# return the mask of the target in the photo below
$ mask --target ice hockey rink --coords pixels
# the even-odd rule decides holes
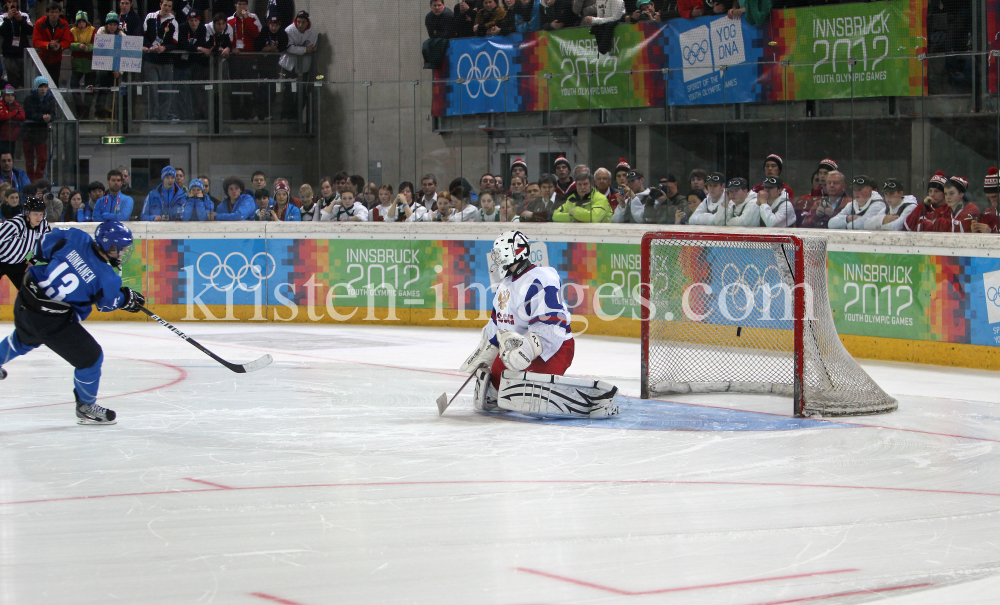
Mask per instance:
[[[839,420],[792,419],[789,399],[740,395],[694,395],[638,401],[639,341],[582,335],[569,375],[599,377],[621,387],[622,415],[607,421],[535,421],[475,413],[469,387],[441,417],[433,400],[443,392],[453,393],[465,379],[456,369],[479,340],[475,330],[375,326],[183,324],[178,326],[225,358],[243,363],[270,352],[276,362],[256,374],[233,374],[157,324],[87,322],[106,355],[100,403],[119,412],[113,427],[77,426],[71,403],[71,368],[44,348],[6,365],[11,377],[0,383],[0,603],[17,605],[41,603],[248,604],[320,605],[333,603],[546,605],[603,604],[978,603],[1000,602],[1000,373],[880,362],[861,363],[901,405],[895,414]]]

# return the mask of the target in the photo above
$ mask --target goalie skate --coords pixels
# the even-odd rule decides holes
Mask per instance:
[[[514,372],[506,369],[502,375],[497,403],[500,408],[521,413],[530,416],[552,418],[583,418],[598,419],[610,417],[619,413],[619,407],[614,403],[618,389],[613,385],[599,381],[528,372]]]

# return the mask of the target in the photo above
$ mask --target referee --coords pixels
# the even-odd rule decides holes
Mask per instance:
[[[29,253],[35,250],[38,243],[43,236],[52,231],[45,217],[45,203],[41,198],[30,197],[24,202],[23,213],[0,224],[0,280],[5,275],[19,291],[28,266],[27,258]]]

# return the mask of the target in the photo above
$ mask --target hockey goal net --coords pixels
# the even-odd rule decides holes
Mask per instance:
[[[794,397],[794,415],[846,416],[892,412],[898,403],[884,392],[848,353],[841,342],[835,326],[827,290],[826,238],[768,234],[743,234],[651,232],[643,236],[641,252],[642,296],[651,303],[644,305],[642,327],[642,398],[649,398],[651,394],[710,392],[770,393]]]

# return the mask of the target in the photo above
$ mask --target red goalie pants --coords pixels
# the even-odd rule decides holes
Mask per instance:
[[[526,371],[530,372],[557,375],[563,375],[572,362],[575,350],[575,341],[571,338],[563,343],[559,350],[548,360],[544,361],[541,357],[537,357],[528,367]],[[495,388],[499,389],[500,379],[503,371],[507,369],[498,354],[491,368],[491,382]]]

